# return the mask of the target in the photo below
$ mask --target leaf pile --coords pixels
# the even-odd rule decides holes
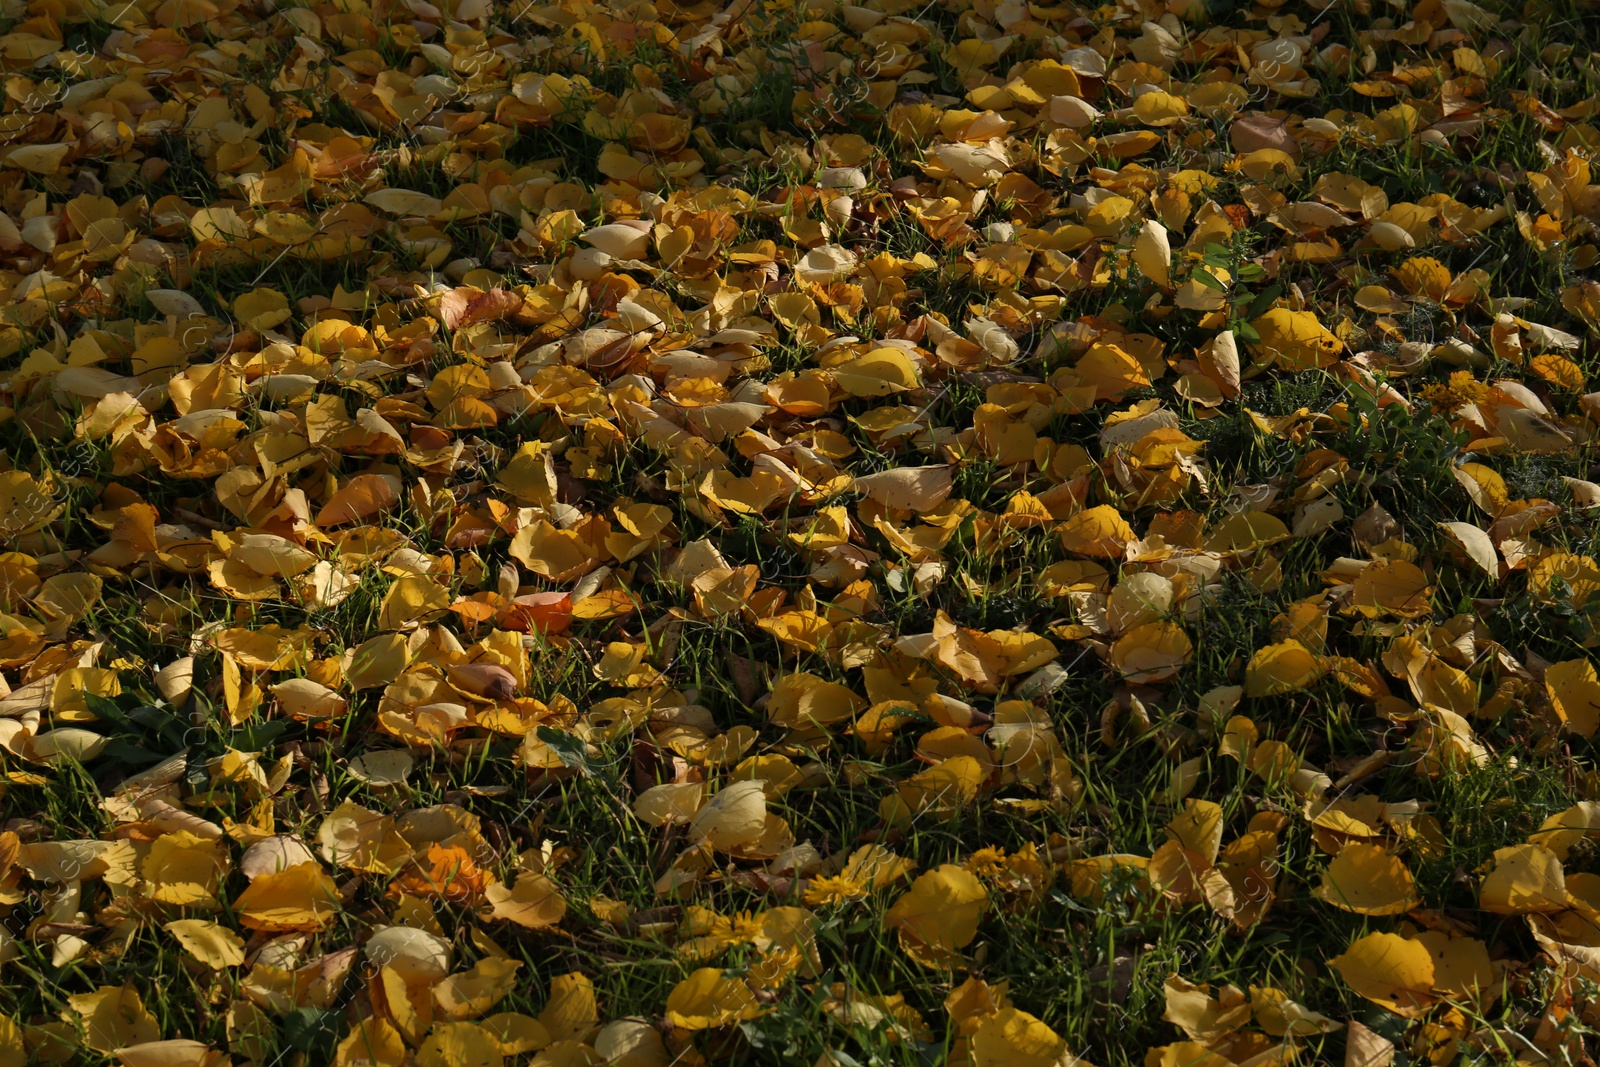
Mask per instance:
[[[1435,0],[1037,5],[1008,0],[699,2],[12,0],[0,27],[0,974],[0,1063],[473,1067],[743,1063],[1018,1065],[1593,1064],[1600,1025],[1600,467],[1600,279],[1600,79],[1592,10]]]

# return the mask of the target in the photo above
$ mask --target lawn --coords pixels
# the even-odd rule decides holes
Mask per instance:
[[[0,961],[0,1066],[243,1067],[698,1067],[1177,1067],[1593,1065],[1600,1055],[1600,184],[1600,6],[1563,0],[1037,5],[1011,0],[614,0],[326,0],[9,0],[0,19]]]

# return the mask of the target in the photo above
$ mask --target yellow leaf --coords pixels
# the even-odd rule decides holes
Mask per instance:
[[[1403,862],[1380,844],[1350,843],[1342,849],[1323,873],[1322,883],[1312,894],[1326,903],[1358,914],[1379,916],[1401,914],[1420,904],[1411,874]]]
[[[1569,903],[1561,861],[1551,852],[1537,844],[1523,844],[1495,850],[1492,868],[1479,887],[1479,905],[1483,910],[1503,914],[1549,913],[1564,910]]]
[[[1509,503],[1509,493],[1503,478],[1494,469],[1478,463],[1465,463],[1453,468],[1453,475],[1476,505],[1494,520],[1503,514]]]
[[[1363,568],[1354,581],[1351,596],[1351,607],[1370,618],[1392,615],[1402,618],[1417,618],[1430,614],[1432,589],[1424,572],[1414,564],[1402,559],[1376,561]]]
[[[849,362],[830,368],[838,386],[853,396],[863,397],[882,396],[914,389],[920,385],[920,375],[906,354],[897,348],[879,348]]]
[[[1500,575],[1500,561],[1489,533],[1470,523],[1458,522],[1442,522],[1438,524],[1462,549],[1469,558],[1491,579],[1498,579]]]
[[[511,555],[538,575],[556,582],[570,581],[594,569],[600,562],[603,544],[593,541],[581,530],[563,530],[542,519],[519,529],[509,549]]]
[[[854,479],[854,487],[869,498],[892,509],[925,512],[933,510],[950,495],[954,467],[948,465],[916,467],[898,467]]]
[[[1178,1042],[1150,1050],[1144,1059],[1145,1067],[1232,1067],[1232,1061],[1212,1051],[1202,1044],[1195,1042]]]
[[[336,1067],[401,1067],[407,1060],[407,1051],[401,1034],[383,1017],[375,1015],[362,1020],[354,1025],[349,1033],[336,1049],[334,1061]]]
[[[1546,668],[1544,682],[1553,710],[1570,731],[1586,738],[1593,737],[1600,724],[1600,676],[1593,661],[1588,658],[1556,662]]]
[[[1484,942],[1470,937],[1451,937],[1447,932],[1430,930],[1418,933],[1413,939],[1428,948],[1433,959],[1435,972],[1434,985],[1437,992],[1455,1001],[1486,1008],[1498,995],[1502,979],[1500,972],[1490,960],[1488,949]]]
[[[988,775],[985,765],[971,756],[959,755],[944,760],[932,767],[913,775],[902,784],[896,793],[880,805],[880,816],[890,824],[903,823],[913,816],[922,813],[951,815],[976,799]]]
[[[1169,126],[1189,115],[1189,107],[1182,97],[1157,90],[1141,93],[1134,102],[1133,110],[1136,117],[1144,124],[1159,127]]]
[[[719,968],[708,967],[696,970],[687,978],[677,984],[667,996],[665,1017],[673,1026],[686,1030],[702,1030],[729,1026],[758,1017],[765,1011],[749,986],[739,979],[726,977]]]
[[[197,241],[243,241],[249,239],[252,230],[232,207],[206,207],[198,210],[189,218],[189,226]]]
[[[67,1007],[62,1013],[63,1018],[77,1023],[83,1030],[85,1043],[90,1049],[109,1054],[115,1049],[160,1040],[157,1020],[145,1007],[138,991],[131,985],[99,986],[94,992],[69,995],[66,999]]]
[[[362,522],[393,507],[399,500],[398,479],[374,474],[360,474],[351,478],[332,495],[318,512],[315,519],[317,526],[326,528]]]
[[[594,987],[590,979],[577,971],[555,977],[551,982],[549,998],[539,1017],[539,1021],[549,1034],[552,1041],[583,1039],[595,1025],[598,1019]]]
[[[767,812],[762,781],[753,779],[728,784],[698,811],[689,824],[689,833],[692,840],[708,842],[711,846],[725,852],[753,844],[761,838],[766,826]]]
[[[1248,697],[1257,698],[1306,688],[1317,681],[1325,671],[1320,659],[1309,651],[1301,642],[1291,639],[1263,647],[1253,654],[1245,669],[1245,692]]]
[[[57,678],[53,689],[51,712],[58,720],[68,722],[82,722],[93,721],[95,717],[89,710],[85,696],[92,695],[104,698],[116,697],[123,691],[117,671],[92,667],[76,667],[63,671]]]
[[[1233,985],[1224,986],[1213,995],[1209,984],[1193,984],[1173,974],[1164,984],[1165,1008],[1162,1018],[1176,1025],[1195,1041],[1213,1045],[1230,1033],[1249,1023],[1251,1016],[1251,1006],[1243,992]]]
[[[54,575],[44,581],[41,590],[34,596],[34,603],[45,611],[48,616],[74,622],[86,615],[102,600],[103,580],[97,575],[80,572],[72,572]]]
[[[303,720],[327,719],[336,718],[344,714],[348,708],[347,702],[331,689],[309,678],[298,678],[287,680],[269,687],[282,709],[292,717]]]
[[[651,1023],[641,1019],[633,1018],[615,1020],[604,1025],[594,1038],[593,1045],[602,1062],[617,1067],[671,1067],[673,1057],[668,1052],[661,1033]]]
[[[51,479],[42,483],[26,471],[12,470],[0,473],[0,532],[10,538],[38,530],[52,522],[66,507],[65,498],[58,500]]]
[[[232,307],[235,316],[253,330],[266,330],[280,325],[288,320],[291,314],[287,297],[276,289],[258,288],[233,298]]]
[[[325,927],[341,908],[335,884],[314,862],[297,864],[279,873],[262,875],[251,882],[233,902],[233,907],[243,925],[252,929],[269,932],[314,931]]]
[[[498,1067],[504,1061],[501,1046],[496,1036],[484,1027],[470,1022],[459,1021],[437,1023],[417,1051],[416,1061],[419,1067]]]
[[[7,1015],[0,1014],[0,1067],[27,1067],[30,1061],[29,1049],[25,1046],[23,1028]]]
[[[1346,983],[1360,995],[1396,1013],[1410,1017],[1418,1016],[1433,1005],[1434,968],[1432,958],[1425,945],[1388,933],[1373,933],[1353,942],[1345,952],[1329,961]]]
[[[389,630],[410,629],[423,622],[429,621],[448,609],[454,598],[449,590],[428,578],[417,576],[407,576],[399,579],[390,587],[379,609],[378,629]]]
[[[633,810],[642,821],[654,826],[687,825],[703,804],[706,792],[704,783],[696,782],[662,783],[644,790],[634,801]]]
[[[1592,801],[1581,801],[1572,807],[1547,817],[1536,832],[1529,836],[1529,843],[1540,846],[1564,862],[1570,850],[1587,837],[1592,832],[1600,831],[1600,803]]]
[[[1008,1006],[979,1022],[970,1040],[970,1062],[973,1067],[1056,1067],[1073,1059],[1065,1057],[1065,1040],[1041,1020],[1021,1010]]]
[[[1192,799],[1185,801],[1184,809],[1168,823],[1167,832],[1172,840],[1182,845],[1185,850],[1198,856],[1204,863],[1209,864],[1215,861],[1220,849],[1223,830],[1223,812],[1220,806],[1211,801]]]
[[[432,995],[436,1007],[447,1019],[464,1020],[485,1014],[516,988],[516,975],[523,965],[522,961],[501,956],[489,956],[482,959],[469,970],[451,975],[433,987]]]
[[[953,962],[957,951],[971,943],[976,936],[979,923],[988,905],[988,894],[978,879],[964,868],[953,864],[945,864],[920,876],[885,914],[884,928],[898,931],[902,946],[913,959],[924,966],[948,969]]]
[[[725,470],[714,470],[707,474],[700,487],[701,495],[718,506],[739,514],[759,515],[781,499],[789,495],[793,487],[780,476],[769,471],[756,470],[748,477],[739,477]]]
[[[7,149],[4,162],[30,172],[43,175],[50,175],[57,171],[73,147],[71,143],[23,145]]]
[[[1249,323],[1261,339],[1252,345],[1265,356],[1275,360],[1281,368],[1290,372],[1325,369],[1337,361],[1345,348],[1341,341],[1324,327],[1313,312],[1274,308]]]
[[[372,638],[346,652],[342,662],[345,681],[353,690],[388,685],[401,675],[409,661],[409,652],[405,635],[394,633]]]
[[[1078,513],[1060,526],[1058,532],[1064,550],[1072,554],[1110,558],[1122,558],[1126,545],[1134,539],[1133,530],[1116,509],[1108,505],[1101,505]]]
[[[1171,621],[1158,621],[1136,626],[1118,638],[1111,648],[1111,660],[1123,677],[1133,682],[1157,682],[1171,679],[1193,656],[1193,643],[1181,625]]]
[[[287,538],[272,534],[249,533],[239,537],[228,555],[259,575],[286,578],[297,576],[314,567],[317,562],[316,555]]]
[[[509,920],[527,928],[537,929],[552,926],[560,922],[567,909],[566,902],[554,884],[542,874],[523,873],[517,879],[514,887],[507,887],[502,883],[493,884],[485,891],[485,898],[490,908],[490,918]]]
[[[539,1020],[519,1013],[506,1012],[493,1014],[483,1019],[481,1024],[495,1036],[505,1054],[513,1056],[529,1052],[535,1052],[551,1044],[550,1033]]]
[[[1251,1007],[1258,1025],[1269,1034],[1279,1037],[1309,1037],[1319,1033],[1332,1033],[1340,1028],[1339,1022],[1305,1007],[1276,988],[1251,986]]]
[[[164,834],[152,842],[141,868],[150,896],[161,903],[185,906],[215,906],[217,889],[228,866],[228,856],[220,841],[198,837],[186,830]]]
[[[1171,249],[1166,227],[1153,218],[1145,221],[1134,242],[1130,257],[1144,275],[1161,288],[1169,287],[1170,281]],[[1141,97],[1140,102],[1152,97],[1167,95],[1159,93],[1151,93]]]
[[[227,1055],[202,1042],[185,1039],[170,1039],[142,1043],[117,1049],[113,1052],[121,1067],[228,1067],[230,1061]]]

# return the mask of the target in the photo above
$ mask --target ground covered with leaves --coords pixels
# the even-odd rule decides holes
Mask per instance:
[[[1599,308],[1599,11],[1554,0],[1343,0],[1306,4],[1131,0],[1094,8],[1003,0],[556,0],[130,0],[5,0],[0,12],[0,848],[0,1062],[165,1067],[803,1064],[820,1067],[1591,1064],[1600,1053],[1600,473]]]

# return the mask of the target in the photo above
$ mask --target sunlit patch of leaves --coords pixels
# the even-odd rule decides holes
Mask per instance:
[[[362,4],[135,3],[115,11],[20,0],[0,14],[6,131],[0,173],[0,1063],[459,1065],[513,1063],[927,1065],[1588,1062],[1595,1046],[1600,791],[1600,513],[1595,12],[1583,4],[1118,4],[1096,8],[948,3]]]

